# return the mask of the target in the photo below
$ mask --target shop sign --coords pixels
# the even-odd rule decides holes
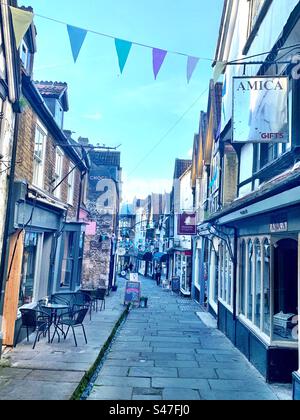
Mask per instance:
[[[240,143],[289,143],[289,108],[288,104],[289,98],[289,81],[287,77],[271,77],[266,76],[262,77],[233,77],[233,142]]]
[[[280,215],[272,216],[271,220],[270,229],[271,233],[275,233],[286,232],[288,231],[288,221],[287,214],[278,214]]]
[[[183,213],[178,215],[178,235],[182,235],[193,236],[197,234],[196,215],[196,213],[185,212]]]

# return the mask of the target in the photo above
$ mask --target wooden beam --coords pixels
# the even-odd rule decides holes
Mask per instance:
[[[21,277],[23,256],[24,244],[24,233],[19,231],[10,238],[9,253],[9,258],[8,271],[10,268],[10,273],[6,283],[4,300],[3,321],[3,344],[9,346],[14,346],[15,324],[17,315]]]

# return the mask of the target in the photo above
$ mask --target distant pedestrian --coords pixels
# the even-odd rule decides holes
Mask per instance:
[[[161,282],[161,267],[159,266],[157,266],[155,272],[156,270],[156,281],[158,286],[160,286]]]
[[[133,268],[134,268],[132,261],[129,265],[129,268],[130,272],[133,272]]]

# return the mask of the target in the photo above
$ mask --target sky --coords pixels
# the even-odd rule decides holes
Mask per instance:
[[[113,39],[89,33],[75,65],[73,60],[66,26],[35,16],[37,31],[37,53],[35,58],[34,79],[68,82],[70,109],[65,118],[65,128],[74,132],[73,138],[88,137],[91,143],[115,147],[120,145],[121,163],[123,170],[123,201],[132,200],[135,196],[144,197],[151,192],[167,192],[171,189],[175,158],[187,159],[191,158],[194,135],[198,131],[200,111],[207,108],[207,90],[212,73],[211,60],[200,60],[189,85],[186,80],[186,57],[169,53],[155,82],[152,67],[152,50],[138,46],[133,46],[124,71],[121,76]],[[34,8],[35,13],[65,22],[72,25],[162,49],[177,51],[197,57],[214,59],[223,4],[222,0],[115,0],[29,0],[22,3]]]

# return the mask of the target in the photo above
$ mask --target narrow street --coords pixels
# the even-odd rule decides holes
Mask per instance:
[[[199,308],[197,304],[156,286],[155,280],[140,278],[142,282],[142,295],[149,297],[148,308],[133,309],[118,335],[108,354],[102,369],[89,398],[93,400],[209,400],[258,400],[273,400],[278,398],[260,375],[222,333],[203,324],[197,315]]]

